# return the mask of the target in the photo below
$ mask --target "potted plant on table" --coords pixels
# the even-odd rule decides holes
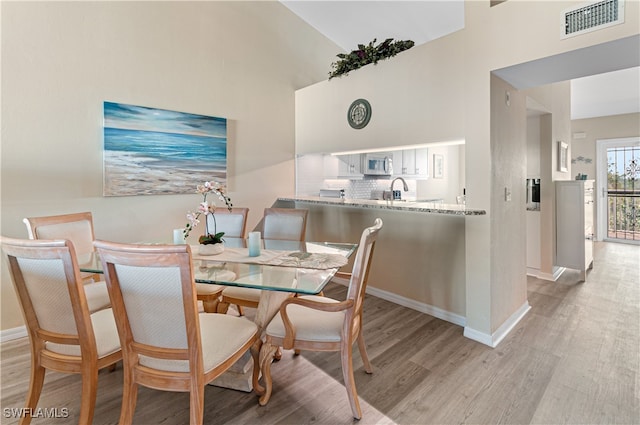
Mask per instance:
[[[216,207],[214,201],[209,202],[206,197],[210,194],[217,195],[219,199],[224,202],[230,212],[232,209],[231,199],[226,195],[224,186],[214,181],[208,181],[201,185],[197,185],[196,192],[203,196],[203,200],[195,212],[189,211],[187,215],[188,222],[183,230],[183,235],[186,240],[191,231],[199,222],[200,216],[204,214],[205,228],[205,233],[199,237],[198,241],[200,245],[199,252],[202,255],[212,255],[221,253],[224,249],[224,242],[223,238],[224,232],[217,232],[216,226],[215,213]],[[213,223],[213,234],[209,230],[209,216],[211,216]]]

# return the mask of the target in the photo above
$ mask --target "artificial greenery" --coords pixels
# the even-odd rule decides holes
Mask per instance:
[[[341,59],[331,64],[333,71],[329,73],[329,80],[334,77],[348,74],[349,72],[371,63],[377,64],[377,61],[391,57],[414,46],[414,42],[410,40],[405,40],[393,42],[393,38],[389,38],[375,47],[376,38],[367,45],[359,44],[357,50],[354,50],[347,54],[341,53],[336,56]]]
[[[207,245],[210,244],[214,244],[223,243],[224,241],[223,237],[225,233],[223,232],[217,232],[219,233],[202,235],[199,238],[199,244]]]

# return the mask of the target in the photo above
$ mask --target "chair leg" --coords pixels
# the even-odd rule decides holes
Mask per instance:
[[[192,385],[190,392],[190,425],[199,425],[203,424],[204,410],[204,385]]]
[[[352,350],[351,341],[343,341],[341,352],[341,359],[344,382],[354,418],[359,420],[362,415],[356,388],[352,364]]]
[[[244,314],[243,307],[240,305],[238,305],[236,306],[239,314],[239,316],[243,316]]]
[[[357,338],[358,340],[358,345],[361,356],[366,373],[371,374],[373,373],[372,367],[367,354],[366,347],[362,331],[362,327],[360,327]]]
[[[259,399],[259,403],[262,407],[267,404],[271,396],[272,390],[272,381],[270,368],[272,363],[274,354],[278,347],[273,345],[269,342],[265,342],[261,350],[261,363],[262,373],[264,381],[264,393]]]
[[[80,412],[79,423],[82,424],[89,424],[93,423],[93,419],[96,401],[98,378],[98,370],[95,361],[91,363],[83,366],[82,379],[82,388]]]
[[[121,411],[119,422],[120,425],[129,425],[133,422],[133,418],[137,402],[138,389],[138,385],[133,378],[133,372],[130,367],[124,364],[123,371],[123,391]]]
[[[24,415],[21,419],[20,424],[25,425],[30,424],[31,420],[31,412],[35,411],[38,403],[43,386],[46,369],[40,365],[38,355],[32,352],[31,373],[29,388],[25,405],[26,410]]]

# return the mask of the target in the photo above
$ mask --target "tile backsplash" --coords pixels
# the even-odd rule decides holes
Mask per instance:
[[[382,191],[390,189],[391,179],[366,179],[358,180],[336,179],[325,179],[321,188],[328,189],[344,189],[346,197],[352,199],[363,199],[382,198]],[[401,193],[403,198],[416,197],[416,182],[413,180],[407,180],[409,191]],[[320,188],[316,187],[305,193],[302,192],[299,186],[297,194],[303,196],[317,196]],[[398,181],[395,185],[395,189],[402,189],[402,182]]]

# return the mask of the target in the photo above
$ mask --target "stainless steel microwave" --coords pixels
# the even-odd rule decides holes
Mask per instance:
[[[363,174],[368,175],[392,175],[393,170],[392,165],[392,158],[390,154],[372,153],[364,154],[363,163]]]

